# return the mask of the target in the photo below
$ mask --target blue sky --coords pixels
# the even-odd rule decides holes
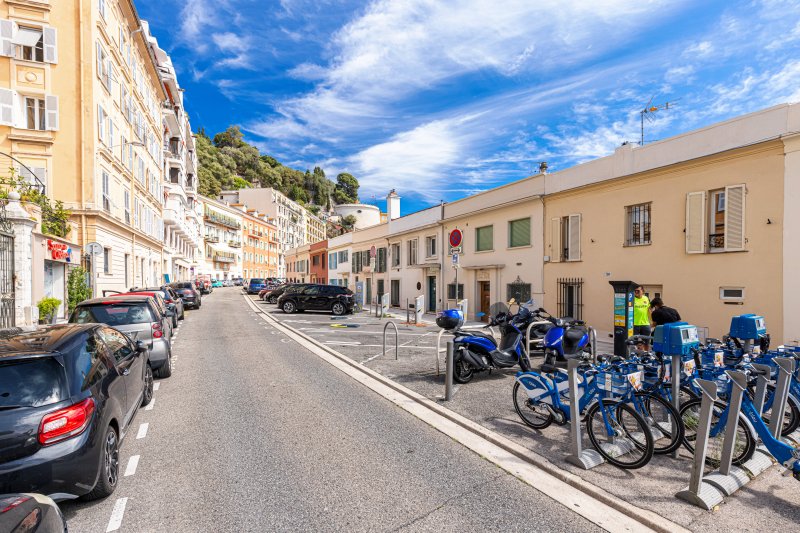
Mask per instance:
[[[657,140],[775,104],[800,100],[800,0],[709,1],[669,0],[553,0],[437,1],[405,0],[362,2],[328,0],[137,0],[137,7],[175,63],[194,127],[216,132],[232,124],[241,124],[248,140],[286,164],[301,169],[321,165],[330,178],[345,170],[360,179],[362,201],[383,197],[393,187],[404,199],[404,213],[444,200],[451,200],[530,175],[542,160],[555,170],[608,154],[624,141],[639,142],[639,111],[648,103],[676,102],[673,110],[658,113],[646,126],[645,141]]]

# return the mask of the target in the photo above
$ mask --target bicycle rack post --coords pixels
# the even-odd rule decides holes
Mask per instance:
[[[452,340],[447,342],[446,368],[445,385],[445,395],[444,400],[449,402],[452,398],[453,392],[454,353],[454,343]]]
[[[538,325],[547,324],[547,321],[534,321],[528,325],[525,336],[526,340],[526,351],[530,358],[530,351],[531,338],[530,333],[533,327]],[[493,337],[494,335],[494,330],[492,329]]]
[[[568,374],[570,405],[570,422],[571,454],[565,459],[570,463],[587,470],[604,463],[603,457],[594,449],[583,449],[582,444],[581,423],[579,403],[577,368],[581,362],[577,359],[568,359]]]
[[[702,391],[701,408],[699,422],[696,432],[696,439],[694,456],[690,479],[688,487],[676,493],[677,497],[702,508],[710,510],[723,501],[723,496],[713,485],[704,482],[703,475],[708,441],[712,418],[712,409],[717,398],[717,387],[715,382],[709,380],[697,379],[696,382]]]
[[[676,410],[680,411],[680,381],[681,365],[682,361],[680,355],[671,355],[671,385],[672,403]],[[677,459],[680,453],[678,449],[672,453],[672,457]]]
[[[778,367],[778,377],[775,389],[769,428],[771,433],[777,438],[780,438],[791,377],[794,371],[794,359],[781,357],[773,359]]]
[[[769,378],[771,374],[771,367],[768,365],[759,364],[755,363],[750,364],[763,374],[758,376],[756,388],[754,395],[753,402],[755,408],[759,415],[761,415],[763,410],[763,406],[765,399],[765,395]]]
[[[596,331],[594,327],[589,327],[589,331],[591,351],[593,364],[597,364],[597,358],[596,335]]]
[[[446,347],[441,349],[441,343],[442,335],[447,331],[441,328],[437,336],[437,340],[436,347],[437,347],[436,354],[436,375],[439,376],[440,374],[440,368],[439,355],[446,352]]]
[[[730,496],[751,480],[746,471],[736,466],[732,466],[732,462],[738,427],[738,421],[741,410],[742,397],[747,385],[747,378],[744,373],[736,371],[728,371],[726,372],[732,383],[728,414],[725,424],[725,432],[719,469],[704,477],[704,481],[709,483],[726,496]]]
[[[383,353],[382,355],[386,356],[386,336],[387,328],[391,325],[393,326],[395,333],[395,352],[396,360],[398,360],[399,346],[399,336],[398,329],[396,325],[393,321],[388,321],[385,325],[383,331]]]

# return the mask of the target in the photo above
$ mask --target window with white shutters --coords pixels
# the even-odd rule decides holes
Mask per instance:
[[[44,61],[48,63],[54,64],[58,63],[57,33],[57,31],[54,27],[44,26],[43,31],[44,57]]]
[[[14,125],[14,106],[15,92],[9,89],[0,88],[0,124],[10,126]]]
[[[581,214],[574,214],[568,216],[568,230],[567,234],[568,238],[568,246],[566,256],[566,260],[571,261],[581,261]]]
[[[705,241],[706,237],[705,233],[706,209],[706,191],[700,191],[687,193],[686,204],[685,250],[687,254],[692,254],[703,253],[705,250]]]
[[[557,262],[561,261],[562,255],[561,239],[562,231],[561,224],[562,226],[562,219],[559,217],[551,219],[550,230],[550,262]]]
[[[59,100],[58,96],[52,95],[45,96],[45,109],[46,113],[45,120],[45,129],[49,131],[57,131],[59,128]]]
[[[16,45],[12,42],[16,28],[16,24],[13,21],[4,19],[0,21],[0,55],[7,57],[14,57],[16,52]]]
[[[725,190],[725,201],[726,205],[725,214],[725,223],[724,238],[725,250],[730,251],[744,250],[745,246],[745,194],[746,190],[745,185],[726,186]]]
[[[130,224],[130,192],[126,189],[124,192],[124,220],[126,224]]]
[[[46,110],[46,102],[44,99],[29,97],[24,97],[25,123],[25,128],[32,130],[39,130],[43,131],[47,129],[46,119],[47,115]]]
[[[43,31],[41,28],[23,27],[17,27],[16,31],[12,39],[12,44],[17,47],[17,57],[22,60],[38,62],[45,62]]]
[[[110,212],[111,208],[110,191],[110,179],[109,175],[106,171],[102,171],[102,205],[104,210]]]
[[[98,104],[98,134],[99,140],[105,144],[107,144],[106,135],[106,125],[107,116],[102,106]]]

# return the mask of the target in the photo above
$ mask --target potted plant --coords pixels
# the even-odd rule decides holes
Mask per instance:
[[[51,297],[45,297],[36,304],[39,310],[39,322],[42,324],[50,324],[55,323],[57,311],[62,302],[59,299]]]

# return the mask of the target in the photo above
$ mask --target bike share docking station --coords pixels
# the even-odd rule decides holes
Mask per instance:
[[[614,354],[620,357],[627,357],[628,353],[626,342],[633,334],[633,324],[634,320],[633,313],[633,301],[634,295],[633,291],[637,284],[629,280],[624,281],[608,281],[613,288],[614,292],[614,331],[613,335],[614,345]]]
[[[578,367],[581,362],[577,359],[568,359],[568,376],[570,403],[570,434],[571,446],[570,455],[565,459],[570,463],[583,469],[588,470],[606,462],[601,454],[595,450],[590,448],[584,449],[581,428],[581,424],[578,389]]]
[[[724,500],[724,496],[730,496],[773,464],[773,456],[762,443],[758,446],[753,457],[739,467],[732,464],[743,398],[747,385],[747,376],[744,372],[728,370],[726,374],[732,385],[728,405],[723,444],[719,468],[708,475],[704,474],[709,436],[712,428],[712,412],[718,399],[716,381],[696,379],[702,393],[700,415],[696,434],[697,438],[692,468],[688,487],[677,493],[677,497],[709,511]],[[794,370],[794,358],[774,358],[778,369],[778,376],[769,427],[769,434],[776,439],[780,437],[791,377]],[[764,394],[770,374],[770,367],[766,365],[751,364],[759,373],[753,406],[759,417],[763,408]],[[760,418],[756,421],[745,419],[749,425],[763,423]]]

